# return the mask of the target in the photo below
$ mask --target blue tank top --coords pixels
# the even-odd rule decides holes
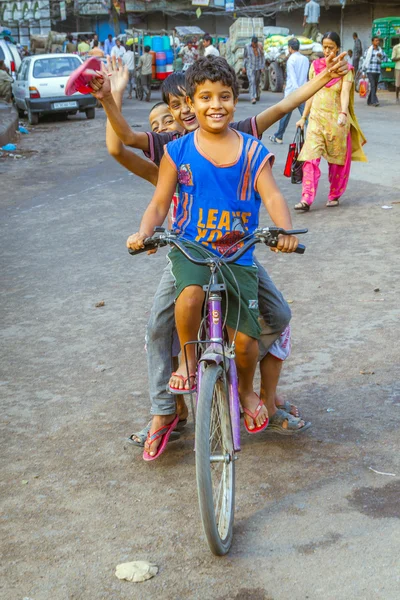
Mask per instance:
[[[258,220],[261,198],[255,188],[258,176],[267,161],[274,158],[260,141],[247,134],[236,132],[240,139],[240,148],[236,159],[232,164],[218,165],[201,151],[197,142],[198,130],[166,145],[165,154],[177,171],[180,191],[180,198],[173,230],[182,234],[185,239],[202,243],[211,253],[228,256],[234,253],[241,245],[241,240],[245,235],[250,234],[258,227]],[[236,262],[242,265],[253,265],[253,247]]]

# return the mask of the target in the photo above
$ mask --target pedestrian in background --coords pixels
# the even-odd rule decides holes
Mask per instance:
[[[144,54],[140,57],[139,62],[139,67],[141,71],[141,81],[144,88],[146,92],[146,96],[145,100],[150,103],[151,93],[152,67],[152,56],[150,53],[151,48],[148,45],[144,47]]]
[[[104,57],[104,53],[103,50],[100,49],[98,40],[94,40],[93,43],[92,49],[88,52],[89,56],[93,56],[95,57],[102,58]]]
[[[128,95],[128,99],[132,99],[132,92],[135,87],[135,58],[133,50],[133,39],[131,39],[126,42],[126,46],[127,46],[125,55],[123,57],[123,64],[127,67],[129,75],[128,86],[129,84]]]
[[[185,46],[180,50],[179,54],[182,58],[183,62],[183,70],[185,71],[197,60],[199,55],[197,49],[194,47],[193,40],[189,40]]]
[[[370,90],[367,102],[368,105],[378,107],[380,104],[377,95],[377,90],[381,72],[381,63],[387,60],[387,57],[385,53],[379,45],[379,38],[376,36],[372,38],[372,44],[367,51],[365,57],[363,68],[366,72],[369,80]]]
[[[298,88],[307,82],[309,67],[309,59],[300,53],[300,41],[296,38],[291,38],[288,43],[289,57],[287,62],[286,75],[287,73],[285,91],[284,95],[285,97]],[[275,134],[268,137],[273,143],[283,144],[283,136],[289,123],[292,113],[291,111],[280,120],[278,130]],[[298,107],[301,116],[303,115],[305,104],[303,103]]]
[[[110,56],[112,48],[115,46],[115,40],[114,42],[113,37],[110,33],[107,37],[107,38],[104,43],[104,51],[106,56]]]
[[[13,77],[9,73],[9,71],[5,64],[4,60],[0,60],[0,99],[8,103],[11,102]]]
[[[82,36],[81,36],[79,37],[78,38],[78,51],[80,55],[84,55],[88,53],[90,51],[90,47],[86,40],[86,38]]]
[[[203,37],[204,56],[208,56],[212,55],[214,56],[218,56],[220,55],[219,51],[212,43],[213,41],[211,35],[207,34]]]
[[[62,52],[65,53],[67,52],[66,47],[69,41],[69,34],[67,34],[62,46]]]
[[[121,42],[121,40],[117,38],[115,44],[112,49],[111,52],[111,57],[116,59],[121,58],[125,55],[126,51],[124,47]]]
[[[362,44],[356,32],[354,32],[353,35],[354,42],[353,51],[353,60],[354,72],[355,76],[356,76],[359,69],[359,63],[362,56]]]
[[[70,33],[67,37],[67,43],[66,43],[64,52],[69,53],[74,53],[77,51],[77,47],[73,40],[73,37]]]
[[[320,7],[318,3],[314,0],[306,0],[306,3],[304,12],[303,27],[304,27],[303,36],[314,40],[315,42],[318,33],[318,29],[320,17]]]
[[[98,42],[97,46],[99,46],[99,44],[98,34],[95,33],[93,36],[93,38],[90,43],[90,48],[93,49],[95,41],[97,41]]]
[[[265,66],[264,50],[257,37],[253,36],[250,44],[246,45],[244,51],[244,63],[243,74],[247,74],[249,85],[249,90],[252,104],[255,104],[259,99],[259,92],[261,73],[264,70]]]
[[[298,159],[304,162],[303,167],[302,196],[300,202],[293,207],[298,211],[307,212],[315,199],[321,172],[319,166],[321,158],[325,158],[329,166],[329,177],[330,189],[326,206],[335,207],[339,205],[339,200],[346,190],[349,178],[352,160],[365,162],[366,158],[362,149],[365,139],[360,129],[354,111],[354,71],[351,67],[346,77],[333,79],[312,97],[306,104],[302,119],[295,125],[304,129],[306,118],[310,116],[305,142]],[[326,59],[333,53],[338,56],[340,49],[340,36],[335,32],[329,32],[324,35],[322,42],[324,57],[314,61],[310,69],[310,79],[319,74],[326,66]]]
[[[354,66],[353,64],[354,60],[353,56],[353,52],[350,48],[347,52],[347,60],[349,64],[349,65]],[[356,75],[356,70],[355,73]]]
[[[399,103],[400,87],[400,43],[393,47],[392,55],[391,59],[395,62],[395,78],[396,98],[396,102]]]

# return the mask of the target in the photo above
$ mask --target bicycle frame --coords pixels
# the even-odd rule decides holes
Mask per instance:
[[[240,404],[238,386],[237,372],[234,357],[234,348],[233,345],[228,356],[226,350],[224,342],[222,302],[221,292],[225,290],[224,284],[218,283],[218,277],[214,270],[211,275],[209,286],[205,286],[205,291],[209,290],[209,296],[207,302],[207,316],[209,336],[209,340],[200,340],[196,342],[188,342],[188,344],[208,344],[206,349],[201,355],[198,361],[197,372],[197,389],[200,390],[204,363],[209,364],[223,365],[226,378],[225,383],[228,387],[230,415],[234,449],[236,453],[241,450],[240,441]],[[185,359],[186,357],[186,343],[185,345]]]

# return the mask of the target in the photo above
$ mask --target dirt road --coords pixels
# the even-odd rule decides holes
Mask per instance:
[[[237,499],[235,536],[231,554],[220,560],[209,554],[199,521],[195,484],[192,421],[180,440],[172,444],[161,460],[146,465],[139,452],[124,443],[124,438],[145,423],[149,413],[143,336],[152,298],[165,261],[165,251],[151,257],[130,258],[124,247],[126,236],[135,231],[151,193],[151,186],[134,179],[108,157],[104,145],[104,118],[100,110],[92,123],[76,118],[67,123],[42,123],[18,143],[24,159],[1,158],[2,320],[1,335],[1,541],[2,549],[0,597],[4,600],[138,600],[158,597],[173,600],[398,600],[400,593],[400,489],[399,432],[400,416],[399,275],[400,180],[397,166],[399,108],[393,105],[393,94],[383,94],[380,110],[357,104],[359,118],[368,139],[369,165],[355,165],[347,193],[339,209],[326,210],[327,177],[323,174],[317,205],[306,215],[294,215],[294,225],[309,227],[305,256],[278,256],[259,248],[256,253],[292,305],[294,350],[284,369],[281,393],[298,405],[314,426],[300,438],[284,438],[268,433],[252,437],[243,434],[243,451],[237,464]],[[147,558],[159,566],[159,575],[142,585],[118,581],[113,573],[118,563]],[[276,177],[291,206],[298,201],[300,190],[281,177],[287,146],[276,148]],[[125,107],[131,124],[145,126],[147,105]],[[241,119],[256,111],[242,98],[236,113]],[[257,111],[276,100],[276,96],[265,93]],[[294,116],[284,142],[289,142],[294,130]]]

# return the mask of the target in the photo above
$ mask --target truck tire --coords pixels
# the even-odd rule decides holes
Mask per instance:
[[[272,62],[268,69],[270,88],[271,92],[282,92],[283,89],[284,79],[283,71],[280,65],[276,62]]]
[[[262,90],[267,91],[268,91],[270,86],[269,77],[269,72],[268,68],[265,68],[263,72],[261,74],[261,86]]]

